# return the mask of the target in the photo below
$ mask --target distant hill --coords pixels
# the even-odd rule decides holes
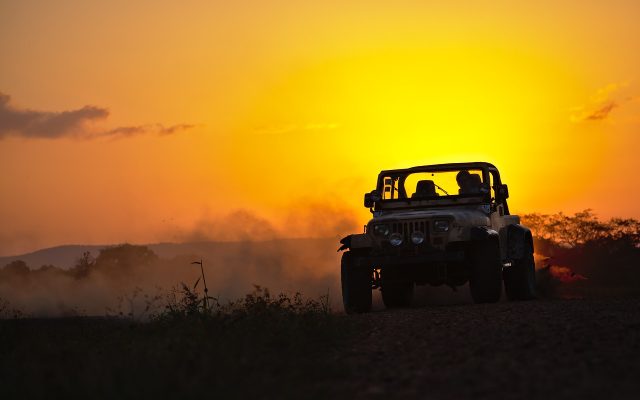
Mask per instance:
[[[4,266],[12,261],[19,260],[25,261],[30,268],[36,269],[43,265],[53,265],[65,269],[71,268],[79,257],[85,252],[89,251],[92,255],[97,255],[101,249],[107,245],[63,245],[54,247],[42,249],[29,253],[18,255],[0,257],[0,267]]]
[[[0,257],[0,268],[15,260],[23,260],[31,269],[36,269],[44,265],[52,265],[64,269],[68,269],[74,266],[78,258],[85,252],[89,252],[96,257],[102,249],[113,245],[62,245],[19,255]],[[203,256],[213,251],[238,250],[247,244],[243,242],[225,242],[204,241],[200,242],[174,243],[164,243],[144,244],[161,258],[171,258],[183,255]],[[296,246],[304,247],[317,245],[328,248],[338,247],[338,240],[334,238],[322,238],[318,239],[279,239],[261,242],[251,242],[257,246],[282,246],[289,248]]]

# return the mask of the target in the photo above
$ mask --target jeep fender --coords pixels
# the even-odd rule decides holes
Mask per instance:
[[[470,240],[475,241],[482,241],[492,239],[499,240],[499,236],[498,232],[488,227],[472,227],[470,230]]]
[[[337,252],[349,249],[350,250],[369,250],[372,246],[371,240],[368,235],[364,234],[352,234],[345,237],[340,240],[341,245]]]
[[[512,224],[502,229],[507,229],[507,259],[522,259],[529,250],[533,251],[533,241],[530,229],[520,224]]]

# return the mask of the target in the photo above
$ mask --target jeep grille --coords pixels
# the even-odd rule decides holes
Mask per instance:
[[[397,222],[391,223],[391,233],[398,233],[402,235],[405,243],[409,242],[411,235],[414,231],[419,231],[425,234],[425,242],[429,242],[429,230],[430,220],[417,220],[415,221],[407,221]]]

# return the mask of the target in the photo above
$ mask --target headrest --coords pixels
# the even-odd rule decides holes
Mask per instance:
[[[416,187],[416,191],[412,197],[424,197],[437,196],[435,185],[432,180],[422,180],[417,183]]]

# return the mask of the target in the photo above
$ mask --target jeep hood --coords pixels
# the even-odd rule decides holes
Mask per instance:
[[[449,208],[421,210],[399,211],[391,213],[386,213],[380,216],[374,217],[369,223],[373,222],[377,223],[401,221],[407,220],[428,219],[432,220],[440,218],[452,220],[459,226],[488,226],[490,223],[489,216],[479,207],[466,207],[462,208]]]

